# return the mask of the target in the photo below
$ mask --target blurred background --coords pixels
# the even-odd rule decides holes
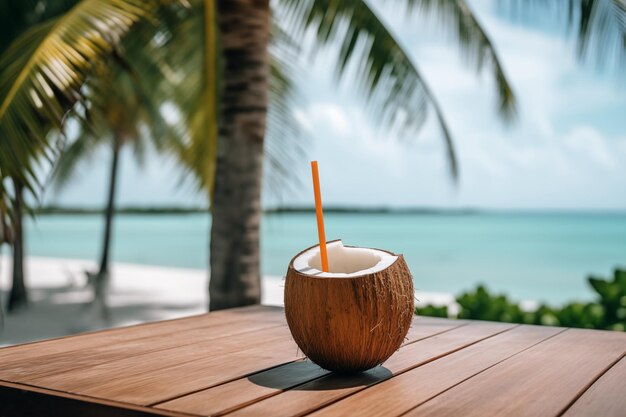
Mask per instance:
[[[404,255],[414,276],[418,314],[622,330],[626,327],[626,97],[626,4],[621,0],[497,1],[356,0],[352,1],[276,0],[271,2],[192,0],[0,0],[0,217],[2,221],[0,270],[1,346],[100,328],[171,318],[259,302],[281,305],[284,275],[291,257],[317,240],[309,160],[319,160],[327,239],[341,239],[349,245],[383,248]]]

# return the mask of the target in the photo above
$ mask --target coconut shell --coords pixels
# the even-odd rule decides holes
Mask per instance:
[[[293,267],[294,262],[305,250],[291,261],[286,277],[285,290],[285,314],[293,338],[304,354],[315,363],[328,370],[344,373],[360,372],[377,366],[390,357],[403,344],[414,314],[414,293],[412,277],[402,255],[398,256],[395,262],[383,270],[369,274],[347,277],[318,277],[301,273]]]

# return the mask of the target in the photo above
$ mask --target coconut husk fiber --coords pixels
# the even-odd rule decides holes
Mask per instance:
[[[294,261],[303,251],[291,261],[286,277],[285,290],[285,313],[292,336],[304,354],[311,360],[323,368],[340,373],[353,373],[363,371],[381,364],[397,350],[404,341],[414,314],[414,293],[412,277],[403,256],[399,255],[391,265],[377,272],[347,277],[320,277],[300,272],[293,267]]]

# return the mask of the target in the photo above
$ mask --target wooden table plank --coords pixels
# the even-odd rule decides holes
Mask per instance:
[[[86,349],[100,347],[107,344],[114,344],[161,335],[173,335],[193,329],[203,328],[209,331],[211,327],[228,323],[235,325],[246,322],[281,324],[285,322],[283,309],[262,306],[254,306],[214,312],[214,313],[170,320],[109,329],[18,345],[0,348],[0,366],[8,366],[14,363],[27,363],[36,358],[51,354],[77,352]]]
[[[283,391],[329,374],[330,373],[309,361],[298,361],[290,363],[228,383],[175,399],[158,405],[157,408],[202,415],[221,415],[277,394]],[[404,345],[448,331],[466,324],[461,321],[440,320],[419,317],[415,318]]]
[[[463,320],[451,320],[432,317],[427,317],[415,316],[410,327],[405,340],[405,344],[409,343],[447,331],[460,326],[468,324],[470,322]]]
[[[467,416],[504,415],[509,416],[557,416],[575,399],[600,375],[626,353],[626,335],[617,332],[591,331],[575,329],[569,329],[564,332],[480,374],[434,399],[411,411],[407,416],[456,416],[460,414]],[[624,385],[622,380],[622,395]]]
[[[350,416],[356,414],[372,416],[395,416],[403,414],[419,404],[445,391],[451,387],[502,361],[555,335],[563,329],[539,326],[520,326],[507,332],[502,333],[386,381],[358,393],[320,410],[312,415],[319,416]],[[465,411],[457,415],[465,415]]]
[[[34,378],[24,377],[19,381],[52,389],[140,404],[148,404],[169,399],[169,394],[176,396],[255,371],[254,363],[261,369],[302,357],[292,340],[287,326],[284,324],[278,327],[248,332],[219,339],[219,344],[211,341],[124,358],[94,366]],[[167,394],[160,398],[161,393]]]
[[[285,390],[318,378],[330,373],[307,360],[300,360],[261,372],[249,377],[243,378],[192,394],[188,395],[157,405],[155,408],[201,415],[222,415],[226,413],[275,395]]]
[[[138,357],[153,352],[170,350],[186,346],[209,342],[217,344],[224,338],[255,331],[257,335],[266,329],[283,326],[276,321],[259,322],[255,321],[217,323],[207,327],[193,328],[185,330],[184,337],[177,337],[177,333],[169,333],[136,339],[132,338],[121,340],[112,344],[105,344],[97,347],[77,349],[66,352],[36,356],[23,360],[0,364],[0,374],[4,380],[31,383],[46,377],[53,377],[60,374],[65,375],[74,370],[81,370],[91,367],[133,357],[138,358],[132,360],[142,360]]]
[[[612,367],[605,373],[565,412],[564,417],[600,416],[607,417],[622,417],[626,415],[626,358],[622,358],[619,362]]]
[[[315,380],[238,410],[228,415],[233,416],[258,416],[262,415],[283,416],[292,416],[303,415],[362,390],[376,383],[407,371],[428,362],[500,333],[512,329],[514,325],[499,323],[477,322],[404,346],[387,361],[382,366],[355,376],[345,376],[333,374]]]

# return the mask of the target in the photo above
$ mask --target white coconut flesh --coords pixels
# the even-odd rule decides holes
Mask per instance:
[[[327,244],[327,249],[329,272],[322,272],[320,250],[319,245],[312,248],[304,252],[294,259],[293,264],[294,269],[303,274],[319,277],[351,277],[375,273],[384,270],[393,264],[398,257],[381,250],[367,248],[349,247],[345,247],[341,241],[335,241]]]

